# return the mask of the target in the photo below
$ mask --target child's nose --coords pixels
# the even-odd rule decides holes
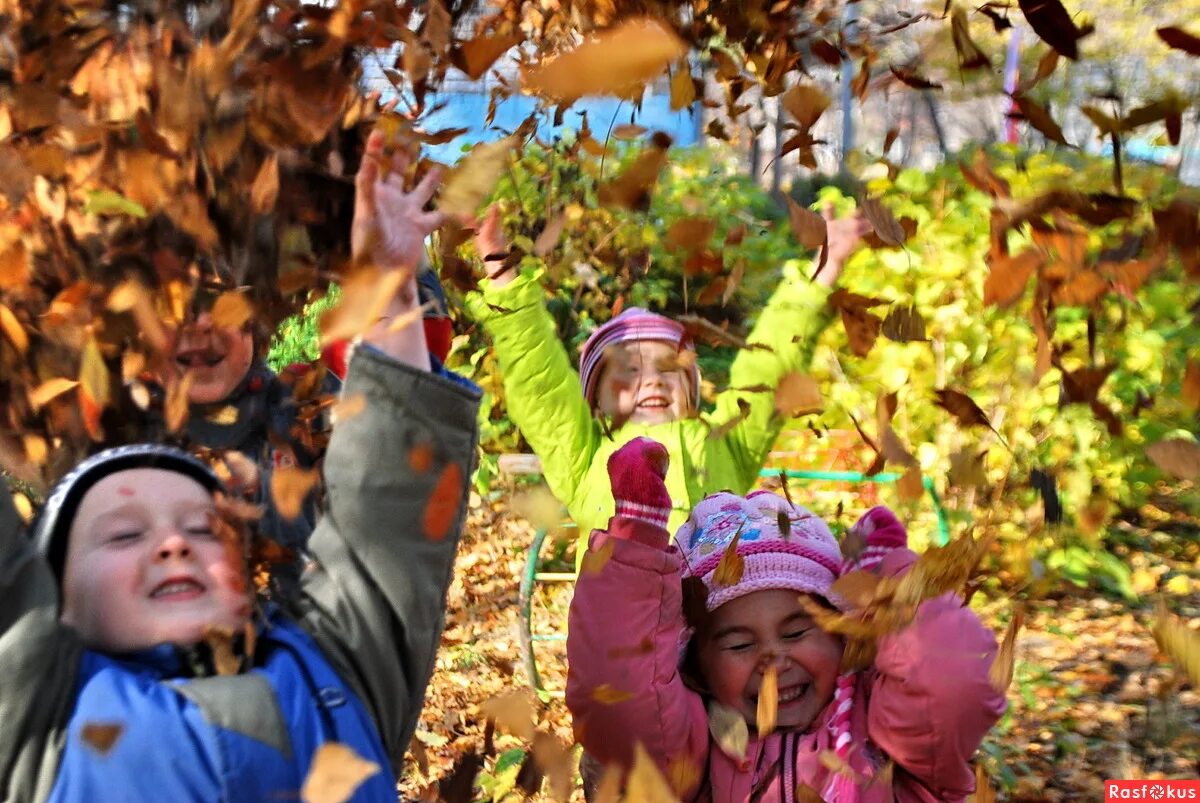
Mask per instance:
[[[172,530],[159,543],[156,550],[156,558],[161,561],[167,560],[174,557],[185,558],[191,556],[191,550],[189,542],[180,532]]]

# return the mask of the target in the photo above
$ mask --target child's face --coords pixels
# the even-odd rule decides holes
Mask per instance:
[[[752,727],[756,720],[759,691],[763,673],[772,662],[777,668],[778,691],[777,728],[807,730],[833,698],[843,647],[840,639],[819,629],[800,605],[800,596],[795,591],[774,589],[754,592],[734,599],[713,611],[704,631],[698,635],[700,666],[707,688],[719,702],[742,713]]]
[[[253,335],[244,327],[217,327],[209,311],[200,314],[194,322],[184,325],[177,334],[173,348],[175,364],[180,371],[190,371],[193,377],[189,392],[189,402],[196,404],[209,404],[222,401],[230,395],[246,375],[254,359]]]
[[[209,626],[240,630],[249,617],[249,601],[240,561],[214,533],[210,518],[215,506],[211,494],[197,482],[181,474],[161,469],[139,468],[117,472],[100,480],[84,494],[71,526],[64,576],[62,621],[77,630],[88,647],[117,654],[151,647],[167,642],[185,645],[200,642]]]
[[[646,424],[662,423],[683,419],[689,414],[689,381],[680,363],[680,353],[676,345],[663,341],[644,340],[611,345],[606,351],[604,367],[597,387],[597,408],[601,413],[616,419]]]

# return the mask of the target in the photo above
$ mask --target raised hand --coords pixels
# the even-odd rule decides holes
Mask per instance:
[[[477,222],[475,229],[474,242],[479,257],[483,262],[486,275],[492,282],[493,286],[502,287],[510,282],[517,274],[513,268],[504,266],[510,246],[503,230],[500,207],[497,203],[489,207],[482,220]]]
[[[621,447],[609,458],[607,466],[615,502],[617,515],[649,521],[660,526],[665,526],[672,507],[670,496],[665,484],[666,473],[669,466],[668,452],[663,445],[649,438],[637,437]]]
[[[355,210],[351,233],[352,252],[356,262],[374,265],[384,269],[400,269],[415,272],[423,257],[426,237],[442,225],[445,219],[441,212],[425,211],[424,207],[433,196],[442,178],[440,170],[430,170],[411,192],[405,189],[405,177],[410,165],[410,157],[400,148],[389,159],[384,154],[384,134],[377,130],[370,135],[356,180]]]
[[[823,210],[822,215],[827,225],[827,248],[826,264],[817,275],[816,282],[826,287],[832,287],[838,281],[848,259],[862,245],[862,238],[871,231],[871,224],[860,211],[838,219],[832,205],[827,205]]]

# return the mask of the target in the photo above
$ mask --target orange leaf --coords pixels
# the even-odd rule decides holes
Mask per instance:
[[[744,558],[736,551],[740,540],[741,527],[727,546],[714,572],[713,581],[718,587],[726,587],[734,585],[741,581],[745,567]]]
[[[107,755],[112,749],[122,734],[125,727],[120,723],[85,722],[81,729],[80,737],[87,746],[101,755]]]
[[[195,377],[191,371],[187,371],[180,378],[168,381],[167,394],[164,406],[165,420],[169,431],[174,433],[181,430],[188,417],[190,389]]]
[[[878,338],[882,325],[882,320],[877,316],[864,309],[859,308],[855,309],[841,308],[841,314],[842,322],[846,330],[852,353],[859,357],[866,357]]]
[[[670,83],[670,106],[673,111],[678,111],[689,107],[695,102],[696,96],[695,83],[686,60],[682,60],[676,67]]]
[[[444,539],[450,532],[455,522],[464,499],[463,472],[458,463],[450,462],[444,467],[425,508],[423,520],[423,532],[428,539],[438,541]]]
[[[236,291],[228,291],[221,294],[216,300],[212,308],[211,314],[215,325],[220,328],[240,329],[254,316],[254,308],[243,293]]]
[[[310,768],[301,790],[302,803],[342,803],[351,798],[363,782],[380,772],[381,766],[360,756],[350,747],[341,743],[331,742],[321,745],[314,754]]]
[[[519,32],[487,36],[480,36],[459,45],[459,67],[473,80],[479,80],[496,61],[501,56],[509,50],[523,41],[525,37]]]
[[[1044,258],[1039,249],[1029,247],[1015,257],[993,253],[989,258],[991,269],[984,283],[984,305],[993,304],[1005,308],[1017,301],[1023,294],[1030,277],[1044,262]]]
[[[775,407],[778,413],[785,416],[793,417],[820,412],[824,406],[824,400],[817,382],[811,377],[803,373],[793,372],[784,376],[775,392]]]
[[[771,664],[764,671],[760,682],[756,712],[756,720],[758,739],[766,738],[775,728],[778,710],[778,670],[776,664]]]
[[[32,408],[36,411],[53,399],[73,389],[79,385],[78,381],[58,377],[45,382],[29,392],[29,401]]]
[[[995,690],[1002,694],[1006,693],[1012,681],[1014,669],[1016,637],[1024,621],[1024,608],[1018,603],[1014,608],[1006,633],[990,668],[989,677],[991,684]]]
[[[284,519],[294,519],[300,515],[304,502],[312,488],[318,483],[320,476],[318,469],[303,469],[296,467],[276,467],[271,473],[271,494],[277,510]]]
[[[376,324],[401,285],[408,277],[404,271],[390,270],[386,271],[374,266],[368,266],[356,272],[344,281],[341,297],[336,305],[322,314],[319,321],[322,347],[335,341],[357,337]]]
[[[18,240],[0,252],[0,289],[21,289],[28,284],[31,274],[31,263],[29,254],[22,241]]]
[[[523,740],[530,740],[534,734],[535,711],[529,693],[524,690],[514,690],[491,698],[480,704],[480,712],[484,717],[495,721],[496,725]]]
[[[920,466],[912,465],[897,482],[898,497],[904,502],[912,502],[919,501],[925,493]]]
[[[595,688],[592,692],[592,699],[603,705],[611,705],[633,699],[634,695],[630,692],[618,689],[606,683]]]
[[[826,93],[813,83],[801,83],[794,86],[785,93],[781,99],[783,106],[799,124],[803,131],[811,128],[828,108],[831,102]]]
[[[279,191],[279,175],[278,158],[276,152],[271,152],[261,164],[250,190],[250,204],[253,211],[258,214],[266,214],[274,209]]]
[[[1183,381],[1182,382],[1181,399],[1186,407],[1193,412],[1200,412],[1200,361],[1189,359],[1186,364]]]
[[[19,354],[25,354],[29,345],[29,340],[25,331],[14,314],[7,306],[0,304],[0,329],[13,345]]]

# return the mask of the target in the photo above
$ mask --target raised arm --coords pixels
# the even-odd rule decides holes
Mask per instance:
[[[814,279],[806,275],[798,262],[785,264],[781,282],[757,319],[748,340],[751,347],[740,351],[730,367],[730,387],[720,395],[710,420],[715,427],[740,415],[739,398],[749,404],[749,414],[725,436],[730,451],[737,459],[747,488],[752,484],[783,424],[775,409],[775,391],[788,373],[808,371],[817,341],[833,315],[826,302],[841,273],[847,260],[857,248],[869,225],[860,215],[834,219],[832,210],[826,210],[825,217],[828,228],[827,260]],[[756,387],[765,389],[748,392],[742,389]]]
[[[639,437],[620,449],[608,462],[619,514],[611,519],[608,531],[595,533],[571,603],[567,645],[569,669],[566,698],[574,719],[575,734],[586,750],[602,763],[631,767],[635,743],[641,743],[663,770],[683,758],[693,767],[704,767],[708,748],[707,716],[701,696],[686,687],[678,669],[684,625],[681,584],[682,557],[668,546],[668,534],[662,525],[669,515],[670,499],[662,480],[666,467],[666,450],[655,442]]]
[[[67,723],[73,705],[76,676],[84,648],[77,637],[58,622],[59,606],[57,587],[50,570],[23,532],[6,484],[0,481],[0,724],[0,800],[45,800],[54,782]]]
[[[468,311],[487,331],[501,370],[506,408],[510,417],[542,461],[543,474],[553,494],[572,510],[582,481],[599,445],[601,434],[583,394],[581,383],[545,304],[545,292],[539,280],[541,272],[527,272],[519,275],[510,267],[480,282],[480,291],[467,296]],[[476,243],[484,258],[508,251],[499,229],[498,209],[494,206],[485,217]]]
[[[328,505],[308,544],[318,566],[303,577],[302,622],[368,705],[398,772],[422,707],[443,626],[445,599],[463,521],[477,438],[478,391],[444,372],[430,373],[419,316],[412,316],[411,324],[395,331],[386,319],[368,333],[352,356],[341,401],[363,408],[336,421],[324,466]],[[424,230],[436,226],[440,218],[420,211],[437,179],[428,177],[410,194],[401,186],[381,187],[388,179],[365,180],[360,172],[356,233],[378,229],[363,241],[385,245],[372,257],[381,267],[409,272],[389,312],[395,317],[415,308],[415,272]],[[360,220],[363,194],[374,187],[376,205]],[[383,143],[373,135],[367,156]]]

